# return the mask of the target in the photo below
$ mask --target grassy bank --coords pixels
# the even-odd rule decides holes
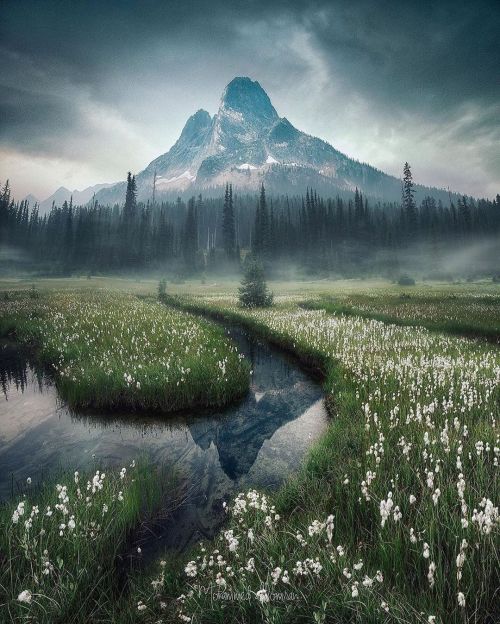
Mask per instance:
[[[335,296],[325,295],[318,299],[305,302],[303,306],[309,309],[322,309],[330,313],[362,317],[405,326],[420,326],[432,330],[474,337],[484,337],[493,342],[500,343],[500,292],[488,294],[471,292],[467,293],[425,292],[406,291],[399,293],[379,291],[372,294],[347,294]]]
[[[159,583],[154,590],[142,594],[144,620],[152,622],[166,615],[160,604],[174,616],[200,622],[494,622],[498,615],[499,561],[498,468],[500,452],[498,439],[500,356],[496,348],[430,332],[420,328],[400,327],[354,317],[334,317],[317,310],[305,311],[290,304],[267,311],[246,312],[220,300],[214,301],[192,300],[186,305],[244,323],[321,368],[325,374],[325,387],[334,418],[324,438],[314,447],[301,473],[270,500],[257,493],[244,493],[231,505],[227,526],[214,543],[202,547],[185,566],[185,584],[177,602],[164,601],[169,588]]]
[[[60,394],[74,407],[153,409],[167,412],[186,408],[225,405],[247,391],[249,367],[220,328],[183,312],[171,309],[157,303],[145,303],[130,295],[105,292],[88,293],[74,292],[37,293],[12,293],[0,302],[0,335],[14,334],[23,343],[35,345],[42,360],[52,371]]]
[[[123,580],[118,572],[117,563],[131,529],[163,501],[173,486],[173,474],[134,462],[120,471],[109,474],[98,471],[87,479],[77,473],[64,477],[60,483],[32,492],[30,483],[26,485],[26,495],[20,500],[0,507],[0,622],[36,622],[40,624],[104,622],[115,622],[123,602]]]
[[[11,278],[0,277],[0,293],[18,291],[28,292],[33,284],[40,290],[47,291],[75,290],[84,291],[106,290],[116,292],[126,292],[138,295],[150,295],[157,292],[158,282],[164,276],[167,280],[167,291],[174,295],[202,296],[223,295],[227,296],[236,293],[240,284],[241,276],[210,275],[181,279],[159,273],[157,275],[121,276],[93,276],[90,280],[86,275],[69,277],[43,277],[35,275],[28,275]],[[277,296],[296,296],[302,299],[310,299],[326,295],[362,295],[378,293],[397,296],[405,292],[442,296],[462,295],[499,295],[500,287],[489,279],[472,282],[451,283],[447,282],[420,282],[413,288],[399,286],[385,279],[313,279],[309,277],[301,279],[268,279],[270,290]]]

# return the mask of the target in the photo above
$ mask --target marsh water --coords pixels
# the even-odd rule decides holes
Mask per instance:
[[[274,489],[296,471],[309,447],[326,428],[327,418],[321,388],[290,357],[234,327],[228,332],[252,366],[250,391],[239,403],[217,412],[193,413],[171,416],[152,413],[130,414],[86,412],[72,412],[59,397],[51,380],[37,365],[34,356],[13,342],[0,342],[0,379],[2,390],[0,397],[0,500],[15,497],[26,491],[26,478],[31,477],[33,487],[43,479],[57,476],[63,471],[126,466],[134,459],[146,454],[157,464],[167,463],[177,468],[186,485],[185,501],[144,546],[156,550],[161,547],[179,551],[196,541],[212,536],[223,517],[222,502],[249,487]]]

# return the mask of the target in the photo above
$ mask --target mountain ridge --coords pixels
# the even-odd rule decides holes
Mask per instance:
[[[401,180],[366,163],[350,158],[322,139],[300,131],[285,117],[280,117],[266,92],[258,82],[242,75],[233,79],[223,91],[217,113],[212,116],[205,109],[199,109],[189,117],[178,139],[168,151],[154,159],[136,175],[138,199],[142,201],[152,200],[154,183],[156,200],[201,193],[207,196],[219,195],[226,183],[230,183],[240,192],[256,192],[263,182],[270,193],[305,193],[307,187],[312,187],[320,193],[333,195],[353,192],[356,188],[372,199],[383,201],[399,201],[401,192]],[[96,199],[103,204],[124,203],[126,182],[119,182],[104,187],[96,192]],[[417,200],[430,193],[437,199],[448,198],[448,191],[417,186]]]
[[[114,187],[117,183],[101,183],[90,186],[80,191],[77,188],[72,191],[64,186],[60,186],[57,190],[48,197],[41,201],[32,194],[27,195],[24,199],[28,200],[30,204],[38,204],[41,213],[49,211],[53,204],[60,207],[65,201],[70,202],[72,197],[73,205],[85,205],[91,200],[93,196],[98,194],[102,190],[110,187]]]

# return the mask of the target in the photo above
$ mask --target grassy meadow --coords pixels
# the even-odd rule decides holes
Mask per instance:
[[[313,448],[301,474],[270,499],[258,493],[243,493],[230,507],[227,527],[213,544],[202,546],[185,568],[186,582],[177,615],[201,622],[244,621],[296,622],[392,621],[397,622],[494,622],[498,614],[499,561],[498,468],[500,453],[498,434],[500,353],[495,346],[432,332],[420,327],[402,327],[353,316],[328,314],[323,310],[304,310],[288,298],[271,310],[246,312],[235,306],[233,300],[216,297],[183,301],[191,309],[204,309],[220,318],[241,322],[268,339],[280,344],[322,369],[332,421],[326,436]],[[157,615],[154,596],[144,602],[152,609],[151,620]],[[251,595],[251,600],[231,600],[231,596]],[[214,601],[214,591],[223,597]]]
[[[145,462],[133,463],[110,473],[98,470],[92,475],[62,475],[60,483],[46,485],[41,489],[33,489],[30,479],[25,488],[25,494],[19,501],[0,507],[0,622],[33,622],[37,623],[115,621],[121,605],[121,596],[124,590],[124,574],[118,574],[120,560],[126,555],[127,541],[131,530],[153,513],[160,504],[168,504],[168,498],[177,486],[174,474],[159,467],[152,468]],[[134,552],[134,557],[140,560],[140,552]]]
[[[384,294],[398,296],[404,293],[434,294],[437,298],[461,294],[466,297],[475,297],[488,294],[500,296],[500,286],[489,278],[472,282],[465,281],[455,282],[419,282],[416,287],[401,286],[385,279],[307,279],[298,277],[285,280],[269,280],[270,289],[278,296],[295,296],[302,300],[325,296],[368,295]],[[93,276],[89,277],[85,275],[66,277],[42,277],[36,276],[0,277],[0,293],[29,291],[34,284],[39,291],[64,291],[68,290],[89,291],[109,291],[151,296],[156,293],[159,280],[164,276],[160,274],[153,276]],[[181,280],[167,278],[167,290],[169,294],[177,295],[216,296],[229,296],[236,295],[240,284],[240,278],[222,275],[211,275],[206,277]]]
[[[417,325],[433,330],[479,337],[482,336],[500,344],[500,292],[447,292],[417,289],[416,293],[408,288],[397,292],[390,290],[382,290],[373,294],[355,293],[332,296],[324,295],[320,299],[307,301],[304,305],[310,309],[323,309],[330,313],[364,317],[405,326]]]
[[[20,342],[36,346],[41,359],[53,372],[59,392],[72,407],[147,409],[168,412],[186,408],[218,406],[228,403],[244,393],[248,387],[248,367],[234,346],[224,336],[223,330],[203,320],[155,302],[144,302],[129,294],[100,291],[95,292],[57,291],[40,292],[36,291],[7,294],[0,302],[0,335],[14,335]]]
[[[500,288],[492,283],[420,285],[411,290],[384,282],[365,283],[358,281],[269,283],[277,301],[271,309],[243,310],[235,304],[236,282],[168,284],[171,308],[134,299],[131,293],[152,296],[158,282],[103,280],[86,280],[87,295],[61,292],[62,285],[36,284],[50,294],[30,300],[28,294],[12,296],[2,303],[2,327],[12,326],[21,340],[33,341],[59,365],[55,375],[71,362],[93,363],[140,338],[141,353],[157,354],[162,335],[177,341],[181,327],[195,325],[212,337],[211,374],[224,353],[233,353],[226,370],[229,380],[241,364],[221,332],[187,312],[243,324],[261,337],[282,346],[322,373],[327,406],[332,418],[326,433],[312,448],[300,472],[275,493],[244,491],[227,504],[227,522],[217,537],[186,554],[181,565],[177,560],[159,560],[150,572],[131,578],[128,594],[94,601],[99,622],[196,623],[248,622],[291,623],[494,623],[499,617],[500,560],[499,472],[500,454],[500,352],[496,343],[456,336],[458,323],[482,336],[498,328]],[[0,513],[5,556],[0,562],[1,586],[9,592],[0,605],[14,621],[79,622],[63,604],[74,605],[75,582],[57,583],[46,595],[42,584],[60,576],[91,575],[97,560],[109,564],[110,552],[96,547],[96,562],[82,556],[60,555],[68,563],[56,568],[58,543],[75,537],[68,527],[73,509],[57,508],[57,522],[41,518],[51,497],[39,504],[28,496]],[[117,490],[125,494],[119,474],[90,496],[95,474],[78,494],[79,483],[68,484],[69,500],[89,511],[86,531],[79,534],[84,542],[89,539],[89,525],[105,506],[120,505]],[[86,322],[104,332],[106,313],[112,316],[111,328],[128,337],[94,351]],[[80,319],[72,334],[69,323],[43,311],[50,300],[64,319]],[[171,367],[183,366],[186,343],[171,352]],[[110,534],[125,527],[122,513],[109,514]],[[140,357],[135,368],[115,373],[117,381],[128,371],[135,383]],[[29,289],[30,283],[2,285],[10,291]],[[84,341],[89,351],[86,360],[75,347]],[[96,301],[111,302],[104,312],[95,312]],[[142,379],[129,389],[137,398],[143,386]],[[131,505],[125,517],[136,518],[137,506]],[[57,325],[65,330],[53,336],[49,328]],[[84,280],[73,280],[64,286],[73,288]],[[157,346],[144,352],[146,341]],[[247,383],[247,372],[243,367],[241,379]],[[120,325],[125,309],[130,316]],[[44,549],[42,537],[52,544]],[[206,349],[197,358],[209,357]]]

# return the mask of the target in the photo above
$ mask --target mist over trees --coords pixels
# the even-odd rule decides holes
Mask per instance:
[[[370,275],[394,275],[403,270],[438,270],[440,259],[447,250],[460,250],[487,240],[500,241],[500,194],[493,201],[464,196],[454,202],[451,195],[448,204],[428,196],[417,206],[414,197],[414,187],[410,166],[405,162],[401,202],[385,203],[370,201],[357,189],[348,197],[322,197],[312,188],[303,195],[283,195],[268,197],[263,184],[256,195],[238,193],[228,184],[222,197],[205,199],[201,195],[187,200],[138,202],[134,175],[128,174],[124,205],[104,206],[94,200],[85,206],[74,206],[71,201],[53,207],[48,214],[41,215],[37,205],[31,206],[27,201],[15,202],[7,182],[0,192],[0,246],[30,259],[31,267],[43,273],[68,274],[75,272],[97,273],[160,270],[183,276],[213,271],[235,272],[248,253],[270,268],[294,267],[305,275],[335,275],[351,277]],[[480,271],[500,272],[498,256],[492,253],[487,267],[470,264],[470,274]],[[9,269],[8,258],[1,261]]]

